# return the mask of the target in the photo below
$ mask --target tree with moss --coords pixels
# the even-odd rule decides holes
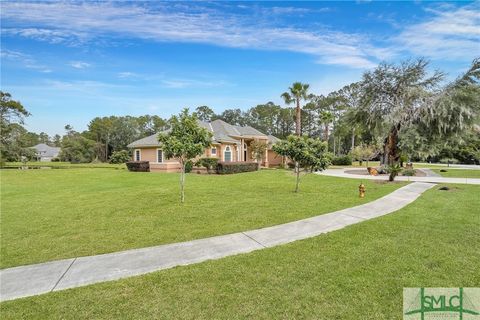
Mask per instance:
[[[383,154],[382,161],[383,165],[395,166],[399,161],[403,149],[423,151],[427,153],[431,152],[433,146],[459,134],[478,122],[480,101],[480,60],[476,59],[469,70],[463,75],[445,87],[440,86],[445,76],[442,72],[436,71],[430,73],[428,69],[429,62],[421,58],[413,61],[406,61],[398,65],[382,64],[372,71],[366,72],[361,83],[363,93],[362,102],[356,113],[356,120],[360,123],[364,123],[373,134],[383,140]]]
[[[159,134],[158,140],[161,144],[163,152],[165,158],[170,159],[175,159],[180,163],[181,169],[180,179],[181,201],[183,204],[185,197],[184,192],[186,165],[197,157],[203,154],[204,150],[210,146],[212,135],[208,130],[200,126],[199,125],[197,116],[194,114],[190,115],[188,109],[184,109],[178,116],[173,116],[170,121],[171,128],[169,132]]]

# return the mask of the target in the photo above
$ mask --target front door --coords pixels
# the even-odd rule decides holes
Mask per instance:
[[[244,161],[247,161],[247,144],[244,144]]]

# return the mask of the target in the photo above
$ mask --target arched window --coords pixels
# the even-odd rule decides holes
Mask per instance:
[[[224,161],[227,162],[231,162],[232,160],[232,152],[230,146],[226,146],[225,150],[224,151]]]

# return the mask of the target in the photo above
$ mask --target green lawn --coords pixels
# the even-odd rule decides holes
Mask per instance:
[[[402,319],[402,287],[478,287],[480,283],[478,268],[480,261],[480,217],[480,186],[451,186],[451,191],[439,191],[438,186],[428,191],[412,204],[395,213],[348,227],[338,231],[286,245],[204,263],[161,271],[146,275],[2,303],[0,309],[3,319],[27,318],[32,319],[60,318],[65,319],[87,318],[104,319],[128,318],[185,319],[356,319]]]
[[[2,233],[1,250],[1,268],[73,257],[82,256],[183,241],[241,231],[288,222],[361,204],[386,195],[404,184],[382,184],[366,181],[367,197],[363,200],[358,198],[359,181],[339,178],[317,176],[312,174],[302,178],[300,194],[293,193],[294,177],[290,171],[274,170],[223,176],[188,174],[187,179],[185,205],[179,203],[179,174],[134,173],[123,170],[99,169],[59,169],[39,170],[1,170],[1,229]]]
[[[103,168],[122,169],[126,169],[126,164],[114,164],[98,162],[99,163],[83,163],[73,164],[69,162],[27,162],[26,165],[30,168],[46,168],[44,167],[53,168],[57,168],[61,169],[70,168]],[[11,168],[19,168],[24,166],[24,164],[20,162],[7,162],[4,167]]]
[[[431,170],[439,174],[444,177],[448,177],[469,178],[480,178],[480,170],[476,170],[472,169],[471,170],[467,169],[453,169],[445,168],[442,170],[447,170],[447,172],[440,172],[441,169],[433,169]]]

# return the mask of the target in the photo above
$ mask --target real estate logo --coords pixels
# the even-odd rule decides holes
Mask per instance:
[[[480,320],[480,288],[404,288],[403,293],[403,319],[410,320],[468,320],[473,319]]]

